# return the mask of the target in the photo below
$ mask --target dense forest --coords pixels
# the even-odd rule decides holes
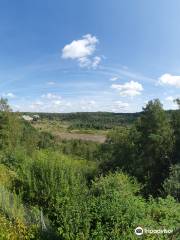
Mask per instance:
[[[94,142],[78,140],[66,140],[60,141],[49,132],[39,131],[29,122],[24,120],[21,113],[12,111],[6,99],[0,99],[0,239],[14,240],[18,239],[61,240],[129,240],[138,239],[133,230],[138,226],[149,229],[161,229],[174,230],[168,234],[144,234],[143,239],[153,240],[158,239],[179,239],[180,217],[180,110],[166,113],[158,99],[149,101],[141,113],[131,114],[96,113],[58,114],[41,113],[39,117],[48,119],[55,118],[60,121],[69,121],[71,128],[83,128],[108,129],[107,140],[102,144]],[[177,98],[177,103],[180,109],[180,102]]]

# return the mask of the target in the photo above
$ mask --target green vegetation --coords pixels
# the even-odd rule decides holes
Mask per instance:
[[[66,114],[60,113],[38,113],[39,117],[40,115],[41,122],[34,123],[40,128],[44,128],[42,127],[48,128],[48,125],[51,129],[68,130],[66,131],[78,130],[81,132],[87,130],[99,131],[112,129],[114,126],[131,125],[137,118],[141,114],[137,113],[120,113],[98,112],[94,113],[88,112],[82,112],[78,113],[64,113]],[[34,113],[30,113],[32,114],[26,113],[29,115],[33,117]],[[51,126],[49,126],[48,122],[51,122]]]
[[[22,119],[21,114],[12,112],[5,99],[0,99],[0,239],[9,240],[23,239],[56,240],[121,240],[138,239],[133,230],[138,226],[153,229],[174,229],[173,235],[165,234],[144,234],[143,239],[155,240],[178,239],[180,223],[180,160],[179,156],[180,142],[180,111],[175,111],[167,114],[163,109],[159,100],[150,101],[140,114],[126,114],[94,113],[60,114],[40,114],[40,119],[32,124]],[[74,139],[62,140],[55,136],[52,127],[47,129],[49,120],[55,122],[55,128],[64,128],[66,122],[66,129],[99,131],[107,131],[107,140],[103,143]],[[34,124],[41,124],[44,120],[47,125],[46,129],[34,128]]]

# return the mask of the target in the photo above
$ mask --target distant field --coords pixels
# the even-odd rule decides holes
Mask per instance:
[[[121,113],[119,114],[115,113],[101,112],[89,113],[91,112],[83,113],[78,113],[38,113],[39,117],[39,120],[31,122],[33,126],[40,131],[44,131],[49,132],[60,139],[64,139],[68,140],[77,139],[102,143],[105,142],[108,132],[112,129],[116,127],[124,126],[128,126],[132,124],[136,120],[140,113],[128,114],[130,113]],[[24,113],[31,116],[34,113]]]
[[[52,123],[59,124],[59,127],[68,128],[71,130],[78,129],[83,130],[81,129],[92,130],[108,130],[113,128],[116,126],[129,125],[133,123],[140,115],[140,113],[121,113],[99,112],[78,112],[76,113],[38,113],[38,116],[39,114],[41,120],[45,121],[49,121]],[[34,113],[23,113],[31,116],[32,115],[36,113]]]
[[[56,120],[52,120],[42,119],[44,120],[39,120],[35,122],[32,123],[33,126],[40,131],[44,131],[49,132],[60,139],[70,140],[74,139],[78,139],[86,141],[91,141],[95,142],[104,143],[106,139],[106,134],[107,136],[108,131],[102,130],[88,129],[90,130],[84,129],[74,129],[70,130],[69,127],[70,126],[68,123]]]
[[[55,134],[55,136],[60,137],[58,138],[68,140],[77,139],[87,141],[91,141],[95,142],[104,143],[106,139],[106,136],[104,135],[93,134],[89,134],[73,133],[66,133],[60,132],[59,134]]]
[[[41,119],[40,120],[33,122],[32,123],[33,126],[37,129],[41,131],[46,131],[50,132],[54,134],[61,132],[67,132],[68,130],[69,124],[67,123],[55,120]]]

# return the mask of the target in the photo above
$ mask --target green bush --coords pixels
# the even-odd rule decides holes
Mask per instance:
[[[180,164],[176,164],[176,165],[171,166],[170,170],[170,174],[169,178],[166,179],[163,186],[165,191],[166,196],[167,195],[170,195],[174,197],[176,200],[180,201]]]
[[[154,229],[175,229],[179,227],[180,211],[180,206],[173,198],[161,199],[161,198],[156,200],[152,198],[148,201],[146,201],[138,195],[139,187],[137,183],[122,173],[114,173],[96,180],[91,187],[92,198],[90,202],[91,218],[90,239],[98,239],[96,240],[105,239],[121,240],[137,239],[137,237],[134,233],[134,229],[138,226]],[[144,239],[169,239],[169,235],[144,235]]]
[[[16,194],[9,191],[1,185],[0,190],[0,239],[10,239],[8,240],[15,239],[40,239],[41,233],[42,232],[41,227],[40,216],[40,212],[38,208],[32,208],[24,207],[24,206],[21,200],[20,196],[16,195]]]

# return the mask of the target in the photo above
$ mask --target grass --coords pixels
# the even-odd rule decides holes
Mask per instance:
[[[36,129],[40,131],[44,131],[48,132],[61,139],[71,140],[72,139],[78,139],[87,141],[91,141],[103,143],[105,141],[108,131],[103,130],[87,129],[75,129],[71,130],[69,129],[70,125],[70,123],[64,121],[56,120],[48,120],[45,119],[34,122],[32,124]]]

